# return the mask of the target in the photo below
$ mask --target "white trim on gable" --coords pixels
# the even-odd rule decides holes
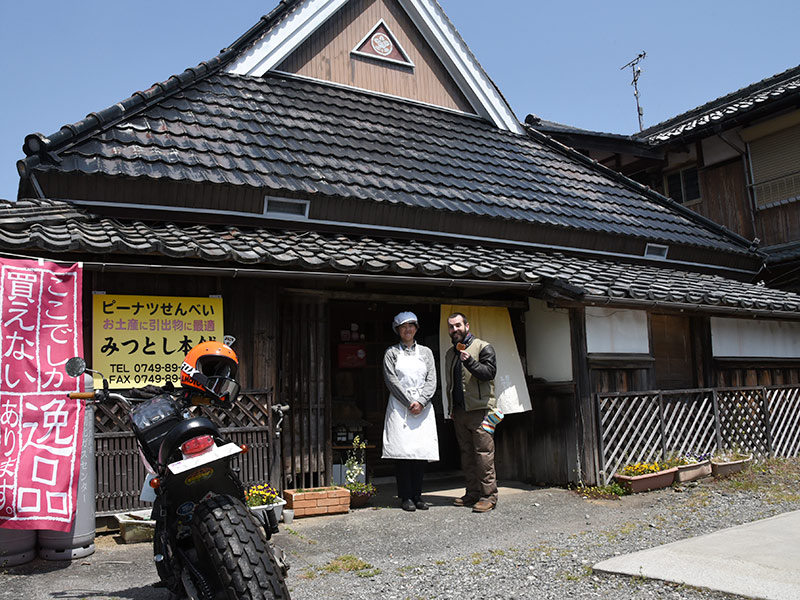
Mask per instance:
[[[525,132],[510,107],[470,51],[450,20],[446,16],[439,4],[434,0],[398,0],[446,68],[476,111],[496,124],[499,128],[520,134]]]
[[[227,71],[234,74],[259,77],[276,67],[339,10],[349,0],[307,0],[270,31],[247,52],[236,59],[227,67]]]
[[[406,12],[477,113],[495,124],[498,128],[520,134],[524,133],[522,126],[507,103],[473,55],[439,5],[435,0],[397,0]],[[245,53],[235,59],[227,68],[227,72],[240,75],[259,77],[274,69],[340,9],[349,0],[306,0],[274,28],[268,32]]]

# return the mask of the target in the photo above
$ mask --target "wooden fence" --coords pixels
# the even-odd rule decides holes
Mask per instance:
[[[711,388],[684,390],[596,394],[600,468],[600,481],[606,484],[623,465],[630,463],[663,460],[670,456],[691,453],[711,453],[718,450],[741,449],[760,456],[794,457],[800,455],[800,386],[779,386],[717,389]]]
[[[145,508],[152,505],[139,500],[142,484],[147,473],[140,459],[134,435],[131,430],[127,414],[121,406],[97,404],[95,419],[95,458],[97,474],[96,513],[99,517],[115,513]],[[229,410],[212,407],[201,407],[198,411],[218,425],[225,436],[237,444],[246,443],[251,448],[247,454],[235,456],[232,464],[240,470],[240,477],[245,486],[270,480],[276,487],[280,485],[280,476],[276,482],[270,475],[270,466],[277,466],[272,463],[271,446],[272,416],[270,410],[270,391],[252,391],[243,393]]]

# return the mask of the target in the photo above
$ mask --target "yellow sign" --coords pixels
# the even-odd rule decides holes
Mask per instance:
[[[150,384],[162,387],[167,381],[179,385],[180,367],[186,354],[196,344],[210,340],[223,341],[223,305],[222,298],[149,296],[94,294],[93,299],[93,369],[105,374],[111,388],[141,387]]]

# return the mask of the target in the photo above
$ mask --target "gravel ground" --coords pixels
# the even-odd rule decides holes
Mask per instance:
[[[406,513],[393,506],[359,509],[346,516],[296,520],[277,537],[292,563],[288,581],[293,600],[326,598],[411,600],[480,598],[557,599],[624,598],[729,599],[737,596],[646,579],[594,573],[591,566],[604,559],[800,509],[800,461],[776,462],[741,477],[720,481],[710,479],[681,487],[624,497],[618,500],[590,499],[572,491],[556,488],[542,488],[502,496],[495,512],[475,514],[468,509],[451,507],[447,495],[428,494],[424,497],[434,505],[426,512]]]
[[[604,559],[800,509],[800,458],[792,461],[774,461],[728,480],[718,481],[710,479],[683,487],[612,499],[591,499],[566,489],[550,488],[503,490],[497,509],[484,515],[450,505],[459,481],[436,482],[424,497],[431,505],[430,510],[407,513],[397,508],[387,483],[370,506],[345,515],[295,520],[272,539],[286,551],[292,565],[287,582],[293,600],[328,599],[366,600],[497,599],[577,599],[604,598],[637,599],[732,599],[731,595],[634,577],[594,573],[591,566]],[[72,561],[46,561],[39,559],[18,567],[0,568],[0,600],[51,600],[55,598],[81,600],[167,600],[169,593],[152,585],[158,580],[152,561],[152,546],[148,543],[123,545],[118,535],[107,533],[96,538],[97,551],[89,557]]]

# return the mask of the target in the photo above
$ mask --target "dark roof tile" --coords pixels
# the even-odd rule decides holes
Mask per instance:
[[[57,167],[40,167],[95,174],[119,175],[249,186],[277,195],[288,192],[360,199],[545,224],[555,227],[602,232],[741,253],[748,252],[741,242],[710,228],[692,216],[667,208],[665,203],[532,138],[504,132],[476,118],[399,100],[275,74],[256,79],[215,72],[85,141],[58,150],[63,162]]]
[[[633,137],[655,145],[666,143],[705,131],[729,121],[738,122],[749,113],[767,104],[786,101],[800,96],[800,66],[797,66],[714,100],[648,128]]]

